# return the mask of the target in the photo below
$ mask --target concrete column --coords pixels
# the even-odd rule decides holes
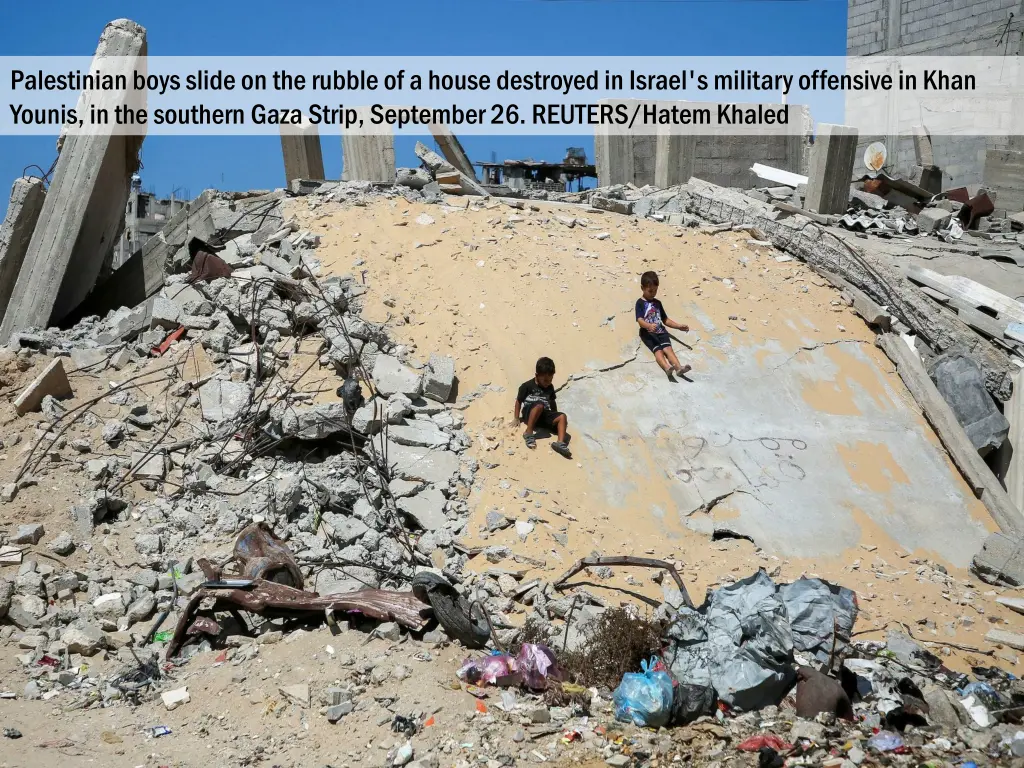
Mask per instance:
[[[821,214],[844,214],[849,204],[849,191],[857,148],[858,130],[849,126],[821,123],[810,157],[805,208]]]
[[[372,181],[394,183],[396,176],[395,154],[393,132],[390,126],[371,126],[369,122],[369,108],[360,108],[359,116],[363,118],[364,133],[342,133],[343,170],[342,179],[346,181]]]
[[[595,161],[599,186],[633,183],[635,174],[633,137],[623,133],[614,133],[610,127],[597,125],[595,129]],[[629,108],[636,100],[624,100],[602,99],[597,103],[615,105],[626,104]]]
[[[41,179],[24,177],[16,179],[12,187],[9,205],[5,217],[0,225],[0,319],[4,316],[16,283],[31,239],[45,199],[45,190]]]
[[[680,133],[679,126],[659,126],[656,138],[654,185],[663,189],[685,183],[694,175],[697,136],[693,133]]]
[[[474,168],[457,137],[444,125],[431,124],[430,129],[432,134],[447,161],[456,169],[468,176],[475,179],[476,175]]]
[[[64,135],[53,177],[0,330],[0,342],[6,342],[14,331],[35,327],[46,327],[60,320],[77,306],[93,287],[104,263],[112,253],[123,227],[131,176],[139,167],[139,155],[144,135],[136,136],[68,133]],[[131,83],[133,69],[145,70],[144,57],[147,52],[145,29],[131,20],[119,19],[108,24],[102,33],[92,67],[107,74],[125,74]],[[78,105],[86,108],[89,102],[101,101],[111,112],[118,100],[138,106],[138,94],[117,95],[106,100],[91,93],[84,94]],[[112,62],[106,57],[122,57]]]
[[[325,180],[325,176],[320,137],[317,126],[313,124],[304,116],[302,126],[281,126],[281,141],[287,186],[293,179]]]

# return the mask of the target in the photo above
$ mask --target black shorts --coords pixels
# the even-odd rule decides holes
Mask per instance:
[[[648,333],[641,334],[640,338],[650,351],[656,352],[662,349],[671,347],[671,340],[669,335],[665,332],[656,334]]]
[[[550,410],[545,408],[536,422],[535,426],[550,431],[557,431],[557,427],[554,422],[556,418],[562,415],[560,412]],[[527,423],[528,419],[529,411],[525,408],[520,418],[522,423]]]

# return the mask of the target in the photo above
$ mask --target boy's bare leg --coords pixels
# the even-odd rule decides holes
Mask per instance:
[[[665,349],[655,351],[654,355],[657,362],[664,372],[669,373],[674,369],[666,357]]]
[[[535,430],[535,426],[544,409],[542,404],[536,404],[530,411],[528,415],[524,435],[532,434]]]
[[[565,414],[561,414],[553,421],[557,429],[558,441],[564,444],[566,440],[567,422],[567,418]]]
[[[666,356],[673,370],[681,374],[688,372],[692,368],[688,365],[684,366],[680,365],[679,361],[675,354],[674,350],[670,347],[665,349]]]

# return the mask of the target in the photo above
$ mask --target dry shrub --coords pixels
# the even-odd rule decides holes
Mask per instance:
[[[560,665],[567,673],[569,682],[586,687],[615,689],[626,672],[639,672],[641,662],[660,651],[660,624],[648,614],[635,618],[624,608],[610,608],[581,629],[584,641],[581,649],[576,651],[562,651],[564,628],[560,627],[558,633],[551,638],[545,624],[528,619],[520,637],[522,643],[540,643],[549,645],[555,653]]]

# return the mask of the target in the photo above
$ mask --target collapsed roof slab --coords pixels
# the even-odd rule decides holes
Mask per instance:
[[[805,339],[796,349],[775,340],[749,344],[744,333],[716,327],[694,303],[678,312],[693,317],[707,330],[719,355],[702,357],[688,380],[670,383],[646,350],[624,366],[572,380],[559,394],[559,408],[572,415],[573,430],[601,460],[587,465],[597,492],[614,504],[629,505],[649,486],[666,484],[682,524],[711,535],[747,537],[770,553],[785,557],[829,557],[883,534],[908,551],[929,551],[957,566],[966,566],[993,526],[985,510],[954,467],[898,379],[888,372],[888,359],[870,343],[859,340],[822,342],[818,326],[809,320],[795,328]]]
[[[0,329],[0,341],[6,341],[14,331],[35,327],[46,327],[61,319],[77,306],[93,286],[123,227],[131,177],[139,167],[139,154],[144,136],[68,134],[63,136],[54,176],[46,197]],[[132,21],[120,19],[109,23],[102,33],[93,63],[94,70],[102,66],[105,73],[112,68],[125,72],[145,67],[135,63],[147,54],[146,29]],[[92,94],[84,94],[79,106],[88,109]],[[126,100],[125,93],[110,98]],[[119,57],[115,63],[107,61],[110,57]],[[103,104],[110,109],[117,105]]]

